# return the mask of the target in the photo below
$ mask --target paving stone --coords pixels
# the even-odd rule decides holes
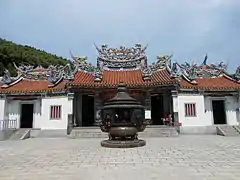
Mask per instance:
[[[16,179],[20,180],[55,179],[72,179],[91,180],[102,179],[106,180],[131,179],[145,180],[152,179],[164,179],[173,180],[177,179],[186,180],[192,179],[197,180],[226,179],[230,180],[240,179],[240,144],[239,137],[203,136],[181,136],[178,138],[145,138],[147,145],[144,147],[129,149],[112,149],[100,147],[101,138],[71,139],[43,139],[39,138],[20,141],[6,141],[0,142],[0,180]]]

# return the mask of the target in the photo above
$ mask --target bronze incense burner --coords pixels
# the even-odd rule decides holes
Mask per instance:
[[[130,96],[127,92],[126,87],[123,83],[118,86],[118,92],[116,96],[105,103],[101,111],[101,117],[102,121],[101,122],[100,127],[102,131],[108,133],[109,139],[101,142],[102,147],[121,148],[127,148],[144,146],[147,143],[143,140],[138,140],[138,132],[143,132],[147,124],[145,120],[145,111],[143,106],[135,99]]]

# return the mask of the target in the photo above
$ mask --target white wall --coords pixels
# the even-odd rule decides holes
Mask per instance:
[[[204,97],[203,95],[185,94],[184,95],[178,94],[177,102],[174,103],[177,104],[179,118],[179,122],[182,123],[182,126],[207,126],[211,125],[211,123],[210,119],[206,118],[205,119],[204,106]],[[196,117],[185,117],[185,103],[195,103],[196,105]]]
[[[205,116],[208,120],[209,118],[211,122],[211,124],[214,124],[213,114],[212,105],[212,100],[224,100],[225,102],[226,118],[227,124],[232,125],[238,125],[237,114],[238,100],[236,96],[232,96],[218,97],[211,97],[207,96],[203,99],[205,99],[205,107],[206,111]]]
[[[50,97],[42,98],[41,109],[42,114],[40,119],[37,121],[35,121],[35,126],[36,128],[47,129],[67,129],[68,119],[68,114],[72,114],[72,98],[70,101],[69,98],[66,96],[62,97]],[[61,108],[61,119],[57,120],[51,120],[50,117],[50,110],[51,106],[56,106],[54,105],[59,106],[60,104]]]
[[[39,99],[37,100],[26,101],[14,100],[7,100],[6,107],[5,116],[6,114],[7,119],[12,120],[17,120],[17,128],[20,128],[21,109],[21,105],[24,104],[32,104],[34,105],[33,114],[33,128],[36,128],[36,122],[40,120],[41,120],[41,111],[40,106],[41,100]]]
[[[21,106],[19,101],[8,100],[7,106],[6,109],[6,113],[9,120],[17,120],[17,128],[21,127],[20,126],[20,120]]]
[[[181,122],[183,127],[186,126],[209,126],[214,125],[213,115],[212,104],[212,100],[225,100],[226,118],[227,124],[232,125],[238,125],[237,112],[236,110],[238,106],[238,101],[236,97],[236,96],[215,97],[206,96],[189,94],[190,95],[183,94],[179,94],[177,100],[175,98],[175,103],[178,109],[179,117],[179,122]],[[185,117],[185,103],[195,103],[196,105],[196,117]]]
[[[30,101],[10,100],[5,101],[1,99],[0,100],[0,119],[3,119],[5,114],[5,119],[16,120],[17,120],[17,128],[20,128],[21,108],[21,104],[33,104],[34,106],[33,119],[33,128],[48,129],[67,129],[68,118],[68,114],[72,114],[72,99],[71,99],[66,96],[62,97],[47,97],[40,99]],[[50,107],[53,105],[59,105],[62,107],[61,110],[61,119],[57,120],[51,120],[50,117]],[[3,110],[5,104],[5,113]]]

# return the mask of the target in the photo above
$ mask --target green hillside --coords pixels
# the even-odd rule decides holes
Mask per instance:
[[[63,65],[67,63],[67,59],[53,55],[29,46],[19,45],[14,43],[0,38],[0,76],[2,76],[4,71],[4,69],[8,69],[13,77],[17,74],[12,62],[14,62],[18,65],[23,64],[27,64],[35,66],[40,65],[44,66],[42,67],[47,67],[51,64],[59,64]]]

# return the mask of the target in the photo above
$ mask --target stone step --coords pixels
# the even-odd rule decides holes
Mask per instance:
[[[178,133],[174,127],[163,127],[159,126],[161,127],[152,127],[146,128],[144,132],[140,132],[139,135],[140,138],[149,137],[177,137],[178,135]],[[71,132],[69,136],[71,138],[108,138],[108,134],[103,132],[97,127],[93,128],[74,128]]]
[[[18,129],[9,139],[10,140],[21,140],[21,138],[30,130],[27,128],[20,128],[22,129]]]
[[[161,127],[152,127],[146,128],[144,132],[139,133],[139,137],[175,137],[179,136],[179,134],[175,128],[173,127],[163,126]]]
[[[32,129],[30,135],[31,138],[59,138],[66,137],[67,135],[67,131],[64,129]]]
[[[227,125],[223,125],[221,126],[217,126],[217,133],[218,135],[227,136],[240,136],[240,134],[233,126]]]
[[[107,133],[102,132],[100,129],[101,128],[96,127],[92,128],[86,128],[82,127],[84,128],[73,128],[69,136],[69,137],[74,139],[75,138],[106,138],[108,137]]]

